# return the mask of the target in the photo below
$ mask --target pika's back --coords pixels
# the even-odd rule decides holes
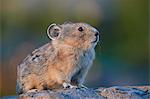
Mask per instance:
[[[32,73],[37,74],[41,74],[45,71],[43,71],[45,66],[47,62],[46,62],[49,58],[49,60],[51,59],[52,61],[52,56],[53,56],[56,54],[52,52],[54,51],[51,44],[52,43],[48,43],[43,46],[37,49],[36,49],[24,59],[20,65],[19,64],[17,68],[18,72],[18,76],[23,77],[24,77]]]

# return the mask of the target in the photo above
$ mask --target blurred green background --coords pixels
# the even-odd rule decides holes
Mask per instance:
[[[96,58],[94,62],[93,66],[89,72],[85,82],[86,86],[95,88],[98,87],[106,87],[118,85],[150,85],[149,78],[148,49],[148,0],[2,0],[0,9],[1,19],[0,21],[1,25],[1,44],[0,63],[1,70],[0,75],[0,95],[15,95],[16,75],[16,67],[27,55],[35,49],[50,41],[46,34],[46,30],[48,26],[52,23],[62,24],[63,22],[68,20],[75,22],[86,22],[97,28],[101,34],[101,38],[99,43],[96,49]]]

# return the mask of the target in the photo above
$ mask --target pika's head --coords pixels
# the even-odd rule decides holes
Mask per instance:
[[[86,49],[94,48],[97,43],[99,40],[99,32],[93,27],[88,24],[84,23],[65,23],[60,25],[52,24],[50,25],[47,30],[47,33],[50,39],[51,37],[52,41],[52,42],[56,42],[60,44],[66,44],[73,47],[77,48]]]

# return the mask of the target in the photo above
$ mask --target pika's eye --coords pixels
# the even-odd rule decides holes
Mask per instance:
[[[79,27],[78,30],[82,32],[84,30],[83,27]]]

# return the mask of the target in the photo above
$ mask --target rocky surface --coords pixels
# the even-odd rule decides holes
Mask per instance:
[[[115,87],[103,88],[93,89],[91,88],[87,89],[83,88],[77,89],[65,89],[57,90],[53,91],[49,90],[38,91],[25,93],[26,94],[22,94],[18,97],[21,99],[150,99],[150,86],[113,86]]]

